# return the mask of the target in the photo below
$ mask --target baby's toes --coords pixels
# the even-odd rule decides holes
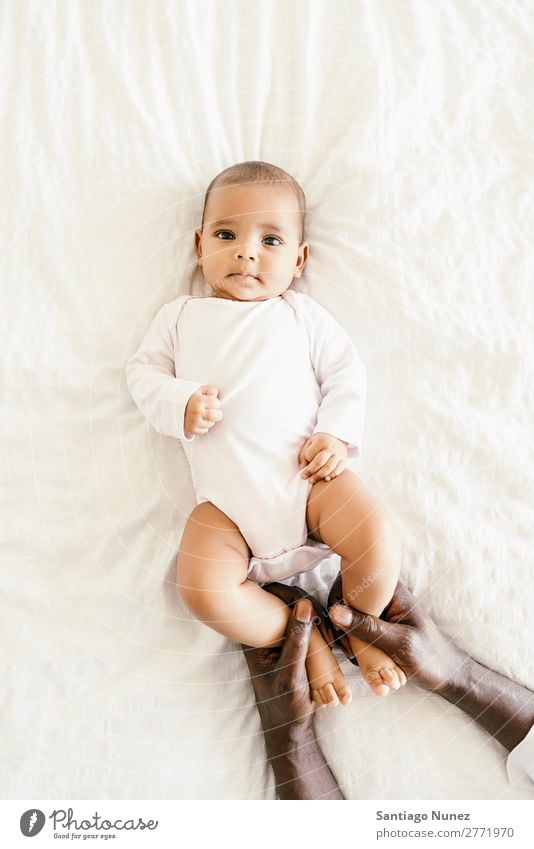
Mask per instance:
[[[368,669],[365,674],[365,678],[377,696],[384,696],[388,695],[390,688],[388,684],[384,682],[381,675],[381,671],[374,669]]]
[[[405,685],[407,681],[406,676],[402,669],[396,666],[392,667],[386,667],[380,671],[384,681],[395,690],[396,690]]]
[[[339,704],[339,699],[333,684],[329,682],[323,686],[322,691],[322,696],[325,703],[329,706],[335,706]]]
[[[312,695],[312,699],[317,705],[321,707],[325,705],[325,701],[324,703],[322,696],[321,691],[322,690],[313,688],[311,690]]]
[[[384,683],[390,687],[391,689],[396,690],[400,688],[401,684],[397,671],[396,667],[384,667],[380,669],[380,675]]]
[[[337,689],[337,695],[342,705],[348,705],[352,700],[352,693],[351,689],[344,685],[342,687]]]

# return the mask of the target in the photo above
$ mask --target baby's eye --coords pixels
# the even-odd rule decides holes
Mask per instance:
[[[228,236],[233,239],[233,233],[230,232],[232,231],[225,230],[221,230],[219,231],[218,231],[214,234],[217,238],[221,236],[224,240],[228,240],[227,237]]]
[[[281,246],[282,242],[280,238],[273,235],[268,235],[270,236],[265,237],[265,240],[274,240],[274,243],[278,243],[276,244]],[[273,245],[273,242],[268,242],[268,244]]]

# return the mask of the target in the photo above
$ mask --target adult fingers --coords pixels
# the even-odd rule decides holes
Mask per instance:
[[[290,586],[277,582],[273,582],[268,584],[264,584],[262,588],[263,589],[281,599],[287,606],[291,606],[300,598],[305,598],[307,595],[305,591],[297,586]]]
[[[328,613],[316,599],[297,586],[289,586],[276,582],[263,585],[263,589],[278,597],[289,607],[293,607],[298,600],[305,597],[313,606],[313,613],[312,624],[316,625],[326,641],[328,641],[332,630],[328,617]],[[330,627],[330,635],[328,630]]]
[[[405,640],[406,626],[386,622],[370,614],[364,614],[345,605],[337,604],[330,609],[329,614],[334,626],[353,636],[357,637],[369,644],[375,645],[391,656]]]
[[[417,600],[405,586],[398,580],[392,599],[383,612],[381,619],[391,623],[398,623],[421,628],[429,617]],[[338,573],[330,589],[327,604],[328,611],[339,603],[343,604],[343,590],[341,573]],[[353,609],[353,613],[358,613],[359,617],[364,615]]]
[[[342,583],[342,579],[341,572],[339,572],[330,589],[330,590],[327,602],[327,608],[328,610],[332,607],[337,603],[343,601]]]
[[[286,628],[284,643],[282,649],[279,666],[283,673],[284,679],[292,689],[303,677],[307,681],[305,666],[305,662],[308,650],[312,627],[313,608],[311,602],[307,599],[300,599],[291,612]]]
[[[424,630],[428,625],[430,618],[415,596],[399,581],[396,588],[391,601],[384,612],[385,617],[388,621],[408,625],[420,630]]]
[[[353,664],[357,666],[359,665],[352,649],[346,633],[335,628],[328,618],[318,627],[321,633],[326,642],[332,647],[336,647],[341,649],[348,660]],[[325,623],[330,623],[325,626]]]

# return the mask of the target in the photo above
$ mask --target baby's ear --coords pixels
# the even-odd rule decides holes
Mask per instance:
[[[299,278],[301,277],[305,266],[305,261],[300,267],[295,270],[295,274],[293,275],[297,278]]]
[[[300,266],[296,268],[294,276],[300,278],[301,276],[307,261],[309,253],[309,247],[306,242],[302,242],[299,247],[299,259],[302,259]]]
[[[200,244],[202,236],[202,228],[198,228],[200,229],[195,230],[195,251],[198,258],[200,255]]]

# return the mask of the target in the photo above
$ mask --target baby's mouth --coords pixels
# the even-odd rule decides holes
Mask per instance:
[[[228,276],[240,282],[248,282],[252,280],[259,280],[256,276],[246,273],[234,273]]]

